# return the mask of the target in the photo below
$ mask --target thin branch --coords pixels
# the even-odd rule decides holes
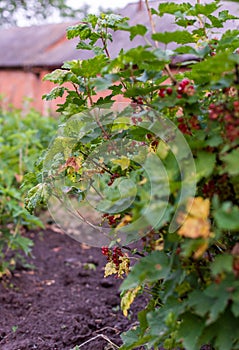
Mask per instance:
[[[111,175],[113,175],[113,173],[108,169],[95,161],[93,159],[89,158],[90,159],[86,159],[92,162],[93,164],[97,166]],[[78,151],[87,158],[89,157],[87,154],[82,151]]]
[[[168,64],[165,64],[165,70],[170,78],[174,86],[175,85],[177,84],[177,81],[172,72]]]
[[[151,26],[152,32],[154,34],[156,33],[156,29],[155,24],[153,20],[152,15],[149,4],[149,0],[145,0],[145,2],[149,18]],[[165,65],[165,70],[170,78],[173,84],[176,85],[177,83],[177,81],[173,75],[168,64]],[[158,43],[159,42],[155,41],[155,47],[158,48]]]
[[[78,97],[82,99],[82,97],[78,90],[77,85],[76,84],[72,82],[72,84],[74,88],[76,93],[77,93]]]
[[[149,4],[149,0],[145,0],[145,2],[149,18],[151,26],[152,32],[154,34],[156,33],[156,29],[155,24],[153,20],[151,10]],[[155,41],[155,47],[158,48],[158,43],[159,42]]]
[[[130,247],[126,246],[122,246],[122,249],[128,250],[131,254],[137,255],[141,257],[145,257],[146,256],[142,253],[138,252],[139,251],[133,252],[133,251]]]
[[[87,96],[89,100],[90,106],[93,106],[94,103],[93,102],[89,87],[86,82],[86,78],[84,78],[84,83],[86,88],[87,94]]]
[[[105,37],[104,39],[103,34],[101,34],[101,39],[103,44],[103,48],[108,58],[110,59],[110,55],[107,47],[107,39],[105,41]],[[106,32],[105,33],[107,38],[107,28],[106,29]]]
[[[105,330],[113,330],[116,334],[120,333],[120,329],[119,331],[118,329],[108,326],[104,327],[102,329],[94,331],[96,332],[94,333],[98,333],[101,332]]]
[[[103,134],[106,139],[110,139],[110,137],[104,128],[100,121],[100,120],[97,115],[95,115],[95,119],[97,124],[100,128],[101,129]]]
[[[78,349],[82,348],[85,345],[98,338],[102,338],[108,342],[108,343],[112,345],[114,349],[119,349],[119,346],[118,346],[114,343],[106,336],[102,334],[100,334],[86,341],[80,345],[78,345]]]

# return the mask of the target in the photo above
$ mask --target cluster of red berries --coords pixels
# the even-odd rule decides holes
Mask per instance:
[[[216,105],[213,103],[212,102],[209,106],[209,119],[214,120],[215,120],[221,117],[222,115],[223,117],[224,108],[225,107],[221,104]]]
[[[109,257],[110,251],[109,247],[105,246],[104,245],[101,249],[103,255]]]
[[[144,120],[140,117],[131,117],[131,120],[134,125],[137,125],[139,123],[143,121]]]
[[[237,100],[233,102],[232,107],[227,106],[225,103],[216,104],[212,103],[209,106],[209,119],[218,121],[223,125],[224,129],[224,135],[228,140],[232,142],[236,140],[239,136],[239,101]]]
[[[192,96],[195,94],[195,90],[194,86],[189,79],[186,78],[177,84],[176,88],[177,98],[179,99],[183,97],[183,95]],[[167,94],[168,96],[172,95],[174,90],[172,90],[174,89],[170,86],[166,87],[162,87],[158,92],[158,95],[160,98],[164,98]]]
[[[186,78],[179,82],[177,89],[177,98],[179,98],[179,99],[183,97],[183,95],[192,96],[195,94],[195,89],[193,85],[192,84],[189,79]]]
[[[158,147],[159,141],[153,134],[148,134],[150,133],[146,134],[146,137],[150,142],[151,147],[156,148]]]
[[[117,173],[113,174],[112,174],[108,183],[108,186],[111,186],[117,177],[118,178],[120,175]]]
[[[101,249],[103,255],[107,257],[107,261],[111,261],[116,265],[114,266],[119,267],[120,263],[120,257],[123,257],[124,255],[120,247],[115,247],[112,249],[106,246],[103,246]]]
[[[184,134],[192,135],[192,131],[201,129],[201,127],[199,123],[198,118],[194,115],[187,119],[182,117],[178,118],[178,127],[180,131]]]
[[[120,257],[123,257],[124,255],[119,247],[114,247],[113,249],[112,260],[116,266],[117,267],[119,266],[120,262]]]
[[[103,214],[103,219],[106,219],[108,223],[111,227],[115,227],[115,224],[116,226],[120,218],[120,215],[119,214],[115,215],[111,215],[107,213]]]
[[[137,103],[141,105],[143,105],[143,98],[142,97],[138,97],[137,99]]]
[[[168,88],[162,87],[158,92],[158,96],[162,98],[163,98],[167,95],[170,95],[168,96],[172,95],[173,91],[172,87],[166,87]]]

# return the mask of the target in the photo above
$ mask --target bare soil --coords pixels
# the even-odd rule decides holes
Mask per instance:
[[[130,316],[130,320],[124,317],[120,309],[120,297],[119,288],[121,281],[113,277],[104,279],[104,271],[105,259],[99,248],[90,248],[76,241],[64,234],[56,227],[53,226],[44,231],[32,232],[28,234],[34,242],[34,246],[31,257],[27,258],[28,263],[34,265],[34,268],[27,269],[19,264],[10,280],[0,282],[0,350],[72,350],[77,344],[83,350],[107,350],[114,349],[108,340],[117,345],[121,344],[120,334],[135,323],[138,305],[133,305],[133,311]]]

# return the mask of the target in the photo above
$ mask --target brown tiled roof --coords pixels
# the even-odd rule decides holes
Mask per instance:
[[[13,27],[6,29],[0,29],[0,67],[16,67],[49,66],[58,66],[62,64],[62,62],[68,59],[73,59],[79,57],[79,53],[72,49],[76,43],[65,40],[66,33],[66,29],[69,23],[62,23],[58,24],[49,24],[37,26],[25,27]]]
[[[76,50],[75,47],[78,41],[77,39],[69,40],[65,39],[67,27],[76,23],[71,22],[67,23],[47,24],[44,25],[27,27],[14,27],[0,30],[0,68],[12,68],[17,67],[21,68],[40,67],[60,67],[64,61],[75,59],[84,59],[90,57],[90,52],[81,50]],[[143,0],[136,3],[128,4],[125,8],[116,12],[122,15],[130,18],[130,24],[133,25],[140,23],[150,28],[149,20]],[[138,35],[131,43],[128,32],[120,31],[113,33],[114,39],[112,44],[110,44],[110,51],[113,58],[117,55],[121,48],[128,49],[140,45],[146,45],[146,41]],[[156,16],[156,30],[160,32],[168,31],[172,31],[177,27],[173,22],[173,16],[168,15],[161,18]],[[239,15],[239,4],[224,0],[222,9],[228,9],[231,13]],[[239,29],[239,20],[234,20],[227,23],[225,28]],[[157,8],[158,4],[162,2],[169,2],[166,0],[155,0],[150,3],[151,7]],[[150,30],[147,37],[150,41]],[[184,2],[184,0],[177,0],[177,2]],[[186,0],[190,1],[194,3],[196,0]],[[205,0],[202,2],[210,2],[210,0]],[[174,48],[173,44],[168,48]],[[185,55],[183,59],[188,59]]]

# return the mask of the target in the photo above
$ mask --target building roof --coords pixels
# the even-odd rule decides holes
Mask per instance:
[[[27,27],[13,27],[6,29],[0,29],[0,67],[22,67],[45,66],[57,66],[61,65],[63,61],[76,58],[78,54],[74,49],[74,45],[76,45],[76,41],[72,42],[65,40],[66,33],[66,29],[71,23],[60,23],[56,24],[50,24]]]
[[[76,50],[76,45],[79,39],[66,40],[66,28],[77,23],[76,22],[49,24],[27,27],[13,27],[0,30],[0,68],[13,68],[50,67],[60,67],[65,61],[75,59],[85,59],[90,57],[91,52],[83,50]],[[150,28],[150,25],[146,8],[143,0],[136,3],[128,4],[125,8],[117,11],[119,14],[130,18],[130,24],[133,25],[140,23]],[[109,46],[112,57],[116,57],[121,48],[127,49],[146,44],[145,39],[140,36],[136,36],[133,41],[129,41],[129,34],[122,31],[113,33],[114,40]],[[173,22],[173,16],[165,15],[163,18],[157,17],[156,28],[157,32],[172,31],[178,27]],[[222,9],[227,9],[235,15],[239,15],[239,4],[228,1],[223,1]],[[233,20],[227,22],[224,30],[229,28],[232,29],[239,29],[239,20]],[[158,4],[164,2],[169,2],[166,0],[155,0],[150,3],[151,7],[157,8]],[[177,0],[179,4],[185,0]],[[182,60],[189,59],[185,55]],[[150,30],[147,39],[150,40]],[[174,43],[169,48],[175,48]],[[204,0],[204,2],[210,2],[210,0]],[[195,0],[189,0],[194,2]]]

